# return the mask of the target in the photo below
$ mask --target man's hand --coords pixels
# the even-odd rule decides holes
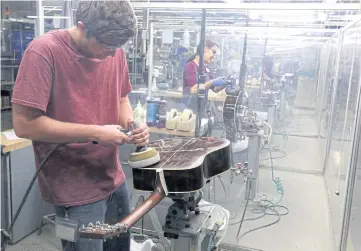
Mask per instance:
[[[133,130],[132,129],[132,133],[130,137],[132,141],[132,143],[136,144],[138,146],[144,146],[148,144],[149,140],[149,133],[148,128],[146,124],[143,123]]]
[[[126,143],[132,143],[132,141],[130,137],[120,131],[121,127],[122,126],[116,125],[106,125],[104,126],[100,126],[96,135],[95,136],[95,141],[99,143],[100,144],[108,146],[120,145]]]

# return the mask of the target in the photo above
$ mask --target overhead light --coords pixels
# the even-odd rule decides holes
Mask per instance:
[[[49,19],[68,19],[71,17],[64,16],[27,16],[27,18],[32,19],[38,19],[40,17],[40,18]]]
[[[326,21],[328,17],[327,13],[323,12],[318,12],[317,15],[317,19],[322,22],[325,22]]]
[[[251,20],[255,20],[259,19],[259,15],[258,12],[252,11],[250,11],[249,16],[249,17]]]
[[[226,0],[228,4],[240,4],[240,0]]]

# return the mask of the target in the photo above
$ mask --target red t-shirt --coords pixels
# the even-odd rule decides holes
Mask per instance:
[[[199,69],[199,65],[192,60],[193,61],[189,61],[185,66],[183,77],[183,91],[187,93],[190,93],[190,88],[197,84],[198,84],[197,74],[198,74]],[[208,81],[213,78],[211,73],[209,69],[205,65],[203,69],[205,76],[206,74],[206,81]]]
[[[80,54],[67,30],[59,30],[50,32],[36,39],[28,46],[21,63],[13,92],[12,102],[18,104],[36,108],[44,112],[44,115],[59,121],[75,123],[100,125],[113,124],[119,124],[119,100],[131,91],[128,69],[125,55],[122,49],[117,50],[114,57],[108,57],[104,60],[90,59]],[[70,206],[80,205],[94,202],[105,198],[118,188],[125,178],[119,159],[118,147],[106,147],[89,143],[78,143],[64,146],[54,152],[39,175],[39,183],[42,196],[44,200],[55,205]],[[33,141],[33,145],[37,166],[41,160],[56,144]]]

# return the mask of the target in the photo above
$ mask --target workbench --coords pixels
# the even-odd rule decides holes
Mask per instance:
[[[152,96],[155,97],[173,98],[180,99],[183,97],[183,93],[182,92],[172,91],[152,91]],[[208,99],[209,101],[222,102],[225,100],[225,95],[216,94],[212,92],[209,92]],[[141,89],[139,90],[134,90],[130,93],[133,94],[143,94],[143,95],[147,94],[147,90]]]
[[[35,172],[35,159],[31,141],[26,139],[7,139],[2,132],[1,139],[1,147],[2,145],[1,159],[2,163],[1,168],[1,228],[8,229],[13,218],[19,206],[27,188]],[[53,206],[45,202],[41,198],[38,184],[36,181],[15,224],[11,238],[11,243],[16,243],[39,228],[43,218],[43,216],[54,212]],[[11,130],[7,133],[14,134]]]
[[[171,91],[164,91],[159,90],[155,91],[152,91],[151,93],[153,97],[157,97],[174,98],[180,99],[183,97],[183,93],[178,91],[174,91],[170,90]],[[209,101],[220,102],[224,102],[226,96],[223,92],[217,93],[212,92],[214,91],[209,91],[208,98]],[[132,91],[131,94],[144,94],[142,95],[148,94],[148,90],[146,88],[142,88],[142,89]],[[245,85],[246,90],[247,89],[258,89],[261,87],[258,85]]]
[[[163,134],[177,136],[189,137],[193,137],[195,136],[195,132],[194,131],[190,131],[186,132],[186,131],[173,130],[169,130],[165,128],[149,127],[148,126],[148,131],[151,133]]]

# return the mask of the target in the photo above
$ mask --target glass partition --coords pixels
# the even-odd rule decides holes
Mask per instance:
[[[282,245],[284,250],[293,250],[295,244],[302,250],[312,249],[307,243],[311,243],[318,250],[331,250],[334,246],[330,240],[332,235],[329,218],[323,216],[328,214],[328,199],[322,176],[323,168],[323,160],[320,154],[318,144],[318,132],[316,110],[317,85],[320,68],[321,49],[327,38],[316,40],[306,36],[297,38],[291,36],[285,31],[270,28],[269,33],[253,27],[249,27],[248,33],[246,61],[247,67],[246,83],[245,88],[249,95],[249,107],[257,112],[258,117],[262,122],[262,116],[267,121],[268,106],[259,92],[274,92],[278,101],[280,102],[279,92],[282,91],[281,79],[284,75],[295,77],[294,82],[289,87],[283,118],[280,118],[281,106],[276,106],[278,116],[273,125],[272,141],[263,148],[260,154],[260,164],[258,184],[258,195],[254,201],[250,200],[251,206],[247,205],[247,190],[244,176],[240,174],[229,172],[212,181],[209,190],[205,189],[206,195],[213,195],[205,198],[224,207],[230,211],[230,225],[224,240],[226,244],[239,246],[246,250],[250,248],[262,250],[277,250],[277,245]],[[242,53],[245,31],[240,29],[224,34],[217,34],[214,29],[206,35],[213,38],[221,44],[222,58],[235,64],[235,67],[227,67],[223,64],[225,77],[233,73],[238,77],[242,57]],[[252,138],[246,136],[246,140],[240,143],[232,142],[233,149],[233,160],[237,163],[243,163],[251,158],[249,150]],[[262,211],[256,214],[257,200],[262,202],[269,200],[277,203],[275,216],[263,216]],[[272,81],[267,90],[262,90],[263,72],[268,65],[265,65],[265,59],[272,61],[271,71]],[[315,224],[310,222],[313,229],[311,234],[309,227],[303,224],[302,217],[308,217],[306,212],[313,213],[312,218],[322,219]],[[265,234],[273,240],[268,239],[263,242],[258,242]],[[222,104],[215,104],[219,109],[222,116]],[[317,234],[317,238],[306,237],[305,232],[309,236]],[[293,223],[287,226],[287,221],[292,218]],[[278,214],[281,223],[276,223]],[[292,238],[297,235],[297,240]]]
[[[340,236],[342,227],[345,200],[346,196],[346,176],[350,166],[352,141],[354,133],[354,129],[356,117],[357,99],[360,91],[359,87],[360,67],[359,54],[360,50],[358,45],[359,35],[359,25],[356,24],[343,31],[342,35],[341,44],[339,48],[339,59],[336,59],[336,66],[332,69],[335,71],[332,83],[333,92],[335,92],[333,96],[332,104],[329,110],[329,119],[333,120],[328,122],[329,137],[327,140],[330,149],[326,149],[325,170],[325,175],[329,196],[332,219],[335,236]],[[336,239],[336,245],[340,246],[339,239]]]
[[[329,210],[329,200],[323,174],[325,149],[329,117],[327,113],[332,102],[332,86],[337,53],[337,36],[332,37],[335,32],[326,31],[319,27],[315,30],[311,19],[315,13],[311,11],[298,12],[299,19],[306,20],[300,24],[295,20],[287,25],[281,25],[279,19],[289,20],[295,13],[284,11],[250,13],[239,11],[217,9],[207,11],[206,26],[206,38],[217,43],[217,50],[214,59],[207,65],[214,77],[234,77],[238,83],[244,49],[246,48],[245,61],[246,65],[245,88],[247,95],[247,106],[256,113],[256,117],[264,131],[264,137],[270,141],[259,149],[259,174],[257,178],[257,194],[251,200],[247,199],[246,177],[235,167],[250,163],[253,156],[249,149],[254,146],[253,137],[246,133],[232,143],[233,163],[231,170],[211,180],[203,190],[203,199],[222,206],[230,212],[230,220],[228,230],[223,240],[224,244],[242,247],[243,249],[278,250],[281,244],[284,250],[294,250],[295,246],[302,250],[332,250],[337,246],[334,242],[333,222]],[[167,112],[177,109],[179,113],[185,108],[180,106],[183,85],[184,61],[194,53],[199,40],[201,10],[175,10],[158,8],[148,11],[135,9],[140,21],[136,42],[131,42],[128,52],[139,51],[146,62],[141,58],[136,61],[129,59],[128,63],[133,74],[144,73],[144,69],[152,69],[152,73],[145,73],[140,81],[132,80],[134,91],[131,95],[134,107],[139,100],[145,110],[149,88],[153,97],[161,98],[167,101]],[[211,134],[215,137],[226,137],[223,115],[223,107],[225,99],[228,94],[224,91],[216,92],[208,91],[208,101],[213,122]],[[145,52],[134,48],[142,45],[144,36],[142,29],[152,29],[152,42],[146,41],[152,50]],[[275,116],[272,126],[272,137],[268,139],[269,133],[266,124],[271,118],[267,116],[270,112],[268,98],[274,99]],[[151,127],[152,139],[177,136],[175,131],[166,131]],[[169,201],[164,203],[156,210],[162,225]],[[247,47],[243,46],[247,33]],[[270,237],[261,242],[265,235]],[[265,19],[271,27],[265,26]],[[153,21],[152,28],[149,21]],[[145,226],[152,228],[151,224]],[[265,75],[269,74],[270,80]]]
[[[344,250],[357,250],[361,249],[361,242],[359,237],[361,233],[361,224],[360,185],[361,187],[360,178],[360,162],[358,156],[360,156],[360,149],[356,147],[358,144],[354,141],[359,141],[359,138],[354,138],[355,129],[361,125],[355,123],[357,114],[360,108],[358,104],[360,97],[360,78],[361,66],[360,62],[361,52],[360,48],[361,40],[361,22],[359,22],[349,28],[348,36],[345,36],[345,43],[349,43],[354,48],[353,63],[353,69],[350,78],[350,89],[351,87],[349,102],[348,111],[345,123],[345,130],[343,138],[343,142],[344,144],[342,154],[343,159],[343,164],[348,167],[347,172],[352,171],[348,177],[347,181],[349,181],[348,185],[350,189],[349,195],[352,199],[352,203],[346,205],[345,210],[350,212],[349,226],[344,222],[345,231],[348,231],[348,236],[347,243],[342,243]],[[343,171],[341,179],[344,180],[347,173]],[[350,161],[352,157],[356,160],[353,164]],[[352,185],[354,180],[354,188]],[[354,146],[355,149],[350,148]]]

